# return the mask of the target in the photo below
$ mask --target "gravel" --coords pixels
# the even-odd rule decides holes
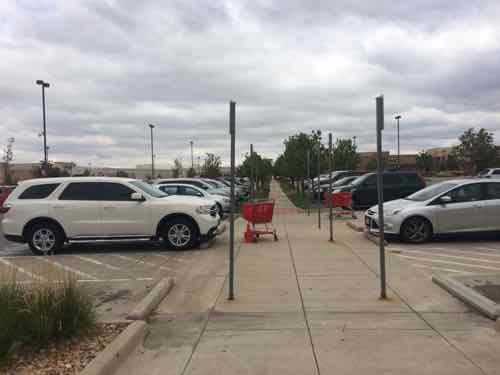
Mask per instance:
[[[86,336],[64,340],[49,344],[46,348],[35,348],[28,345],[23,345],[17,348],[14,352],[6,365],[0,368],[0,375],[73,375],[84,369],[97,355],[101,351],[119,334],[127,327],[129,323],[118,323],[114,324],[99,324],[94,332]]]

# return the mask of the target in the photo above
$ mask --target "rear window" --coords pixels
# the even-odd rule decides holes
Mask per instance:
[[[46,184],[30,186],[23,192],[19,195],[18,199],[43,199],[48,197],[60,184],[56,183],[54,184]]]

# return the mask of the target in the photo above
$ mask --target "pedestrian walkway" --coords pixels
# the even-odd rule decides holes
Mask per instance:
[[[191,286],[191,295],[186,290],[165,299],[151,323],[152,331],[141,350],[122,366],[120,374],[158,375],[239,374],[434,374],[467,375],[500,373],[500,337],[493,328],[493,323],[471,311],[459,301],[449,295],[407,262],[388,254],[388,300],[379,300],[378,254],[375,246],[340,222],[335,224],[334,243],[329,242],[326,218],[322,230],[317,229],[317,216],[304,214],[287,215],[279,214],[279,209],[290,208],[290,202],[273,181],[270,194],[277,202],[278,213],[275,222],[281,240],[262,239],[256,244],[240,244],[236,262],[235,300],[227,300],[226,248],[219,249],[220,263],[204,273],[203,285]],[[187,308],[178,306],[185,300],[199,297],[205,303]]]

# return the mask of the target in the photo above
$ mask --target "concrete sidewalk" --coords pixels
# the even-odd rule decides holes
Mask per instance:
[[[281,240],[274,242],[271,237],[264,238],[256,244],[239,244],[236,265],[236,300],[227,301],[227,240],[222,241],[220,247],[200,255],[207,257],[207,266],[178,281],[176,289],[162,304],[152,322],[152,331],[141,350],[123,364],[119,374],[332,374],[500,374],[500,336],[493,328],[493,323],[475,313],[438,287],[424,274],[388,254],[389,300],[379,301],[378,252],[375,246],[341,222],[335,224],[334,243],[328,242],[327,217],[323,215],[323,230],[317,230],[317,214],[298,213],[274,181],[270,192],[279,207],[274,220]],[[238,221],[238,238],[242,237],[244,222]]]

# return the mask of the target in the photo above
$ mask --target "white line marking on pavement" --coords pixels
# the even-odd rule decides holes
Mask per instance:
[[[170,270],[170,268],[163,266],[159,266],[153,263],[130,257],[121,255],[113,254],[112,256],[116,257],[120,259],[126,260],[132,262],[146,265],[150,267],[158,268],[168,270]]]
[[[428,258],[423,258],[408,256],[397,254],[395,254],[395,256],[420,261],[432,262],[437,263],[450,264],[459,265],[467,267],[479,268],[483,269],[496,270],[500,271],[500,268],[494,267],[482,266],[478,265],[474,265],[443,260],[439,260]]]
[[[153,278],[138,278],[134,279],[130,278],[118,278],[116,279],[80,279],[76,280],[77,282],[82,283],[96,283],[117,282],[122,282],[143,281],[152,281],[155,279]],[[29,284],[36,283],[36,281],[26,280],[22,281],[17,282],[23,284]],[[54,283],[60,283],[63,281],[59,280],[52,280],[49,282]]]
[[[102,266],[108,269],[113,270],[120,270],[120,268],[115,266],[110,265],[99,261],[92,258],[85,257],[83,256],[75,255],[76,258],[81,260],[84,261],[95,264],[96,265]]]
[[[498,248],[482,247],[477,247],[478,249],[482,250],[495,252],[500,253],[500,249]]]
[[[445,268],[433,266],[429,266],[421,264],[415,264],[415,263],[411,265],[418,268],[424,268],[429,269],[442,271],[454,273],[468,274],[471,272],[462,271],[454,269],[449,268]]]
[[[0,262],[8,266],[13,268],[19,272],[20,272],[36,280],[43,281],[47,280],[43,277],[35,274],[27,270],[22,267],[18,266],[13,263],[9,261],[4,258],[0,258]]]
[[[91,275],[76,269],[69,266],[67,266],[54,260],[51,260],[47,259],[47,256],[42,256],[42,257],[35,258],[38,259],[49,264],[54,265],[62,269],[67,272],[71,272],[83,277],[86,279],[97,280],[97,278]]]
[[[473,261],[482,262],[493,263],[500,264],[500,261],[496,260],[486,259],[482,259],[469,257],[459,256],[444,254],[432,253],[431,255],[429,252],[414,250],[407,250],[403,252],[406,253],[411,253],[428,255],[440,257],[453,258],[465,260],[469,260]]]

